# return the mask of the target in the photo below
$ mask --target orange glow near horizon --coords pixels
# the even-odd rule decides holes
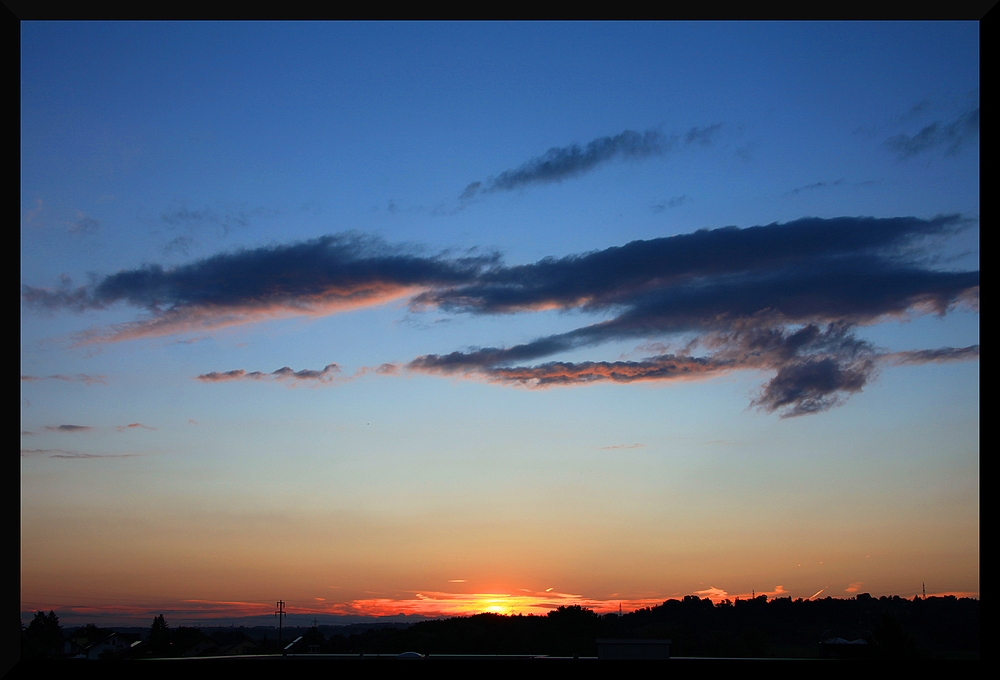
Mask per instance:
[[[326,615],[338,616],[377,617],[419,616],[428,618],[469,616],[486,613],[502,615],[545,615],[559,607],[577,605],[604,614],[621,611],[629,613],[638,609],[661,606],[666,599],[681,599],[678,595],[667,598],[598,599],[558,592],[533,592],[522,589],[517,592],[471,593],[421,592],[408,597],[355,599],[344,603],[326,602],[321,597],[302,604],[287,602],[288,616],[312,617]],[[74,621],[128,620],[143,626],[156,615],[163,614],[167,620],[181,624],[271,616],[275,606],[272,602],[222,601],[199,599],[187,599],[178,601],[127,605],[60,605],[54,602],[22,601],[22,611],[55,610],[62,618]],[[780,584],[774,590],[732,595],[717,587],[696,591],[692,594],[717,604],[723,601],[745,600],[766,595],[769,600],[789,595]],[[928,593],[928,598],[950,597],[979,599],[981,593],[956,591]]]
[[[561,606],[579,605],[599,613],[618,612],[619,606],[628,611],[662,604],[664,598],[624,599],[600,600],[567,593],[522,591],[518,592],[475,593],[464,594],[437,592],[415,593],[412,598],[382,598],[360,599],[340,604],[333,604],[319,611],[331,614],[372,616],[419,615],[431,617],[438,616],[465,616],[482,613],[493,613],[505,615],[522,614],[544,615]]]

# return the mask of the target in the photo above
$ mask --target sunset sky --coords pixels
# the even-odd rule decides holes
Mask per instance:
[[[294,622],[318,616],[543,612],[562,603],[625,611],[683,595],[827,597],[952,593],[979,596],[979,25],[971,23],[27,23],[21,23],[21,610],[55,609],[65,622],[241,620],[286,602]]]

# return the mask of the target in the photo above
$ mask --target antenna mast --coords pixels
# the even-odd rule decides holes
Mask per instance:
[[[282,621],[286,614],[284,610],[285,603],[281,599],[276,603],[277,609],[275,616],[279,618],[279,644],[282,640]]]

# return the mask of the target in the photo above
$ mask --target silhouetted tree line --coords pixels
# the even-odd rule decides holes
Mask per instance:
[[[29,659],[56,658],[62,655],[63,637],[62,628],[54,611],[50,611],[47,615],[41,611],[37,612],[28,626],[21,625],[21,657]]]
[[[672,639],[672,656],[743,657],[817,657],[822,639],[866,640],[863,653],[871,658],[979,658],[980,600],[948,596],[909,600],[863,594],[851,599],[794,600],[784,597],[768,601],[766,597],[717,603],[691,596],[625,614],[600,614],[579,606],[560,607],[544,616],[483,614],[418,622],[409,626],[374,626],[362,632],[344,635],[345,627],[323,626],[287,631],[284,640],[252,638],[239,628],[209,632],[191,627],[170,628],[162,615],[155,618],[145,641],[124,651],[125,656],[140,658],[279,653],[284,645],[302,636],[293,653],[392,654],[413,650],[427,654],[501,654],[571,656],[597,656],[597,638]],[[28,627],[22,626],[22,657],[27,658],[54,658],[64,655],[64,637],[56,614],[38,612]],[[102,640],[114,631],[89,624],[66,636],[81,645]]]
[[[597,638],[672,639],[672,656],[747,657],[816,657],[819,653],[819,642],[825,639],[866,640],[866,653],[874,658],[907,658],[979,655],[979,600],[950,597],[907,600],[896,597],[873,598],[865,594],[852,599],[793,600],[789,598],[726,601],[716,604],[693,595],[623,615],[598,613],[578,606],[561,607],[545,616],[487,614],[421,622],[404,629],[374,629],[354,636],[324,635],[321,628],[309,629],[310,643],[325,653],[396,653],[410,650],[433,654],[531,654],[597,656]]]

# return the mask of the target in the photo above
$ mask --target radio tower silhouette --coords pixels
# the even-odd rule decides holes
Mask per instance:
[[[279,644],[282,640],[282,621],[286,614],[284,610],[285,603],[281,599],[276,603],[277,609],[275,616],[279,618]]]

